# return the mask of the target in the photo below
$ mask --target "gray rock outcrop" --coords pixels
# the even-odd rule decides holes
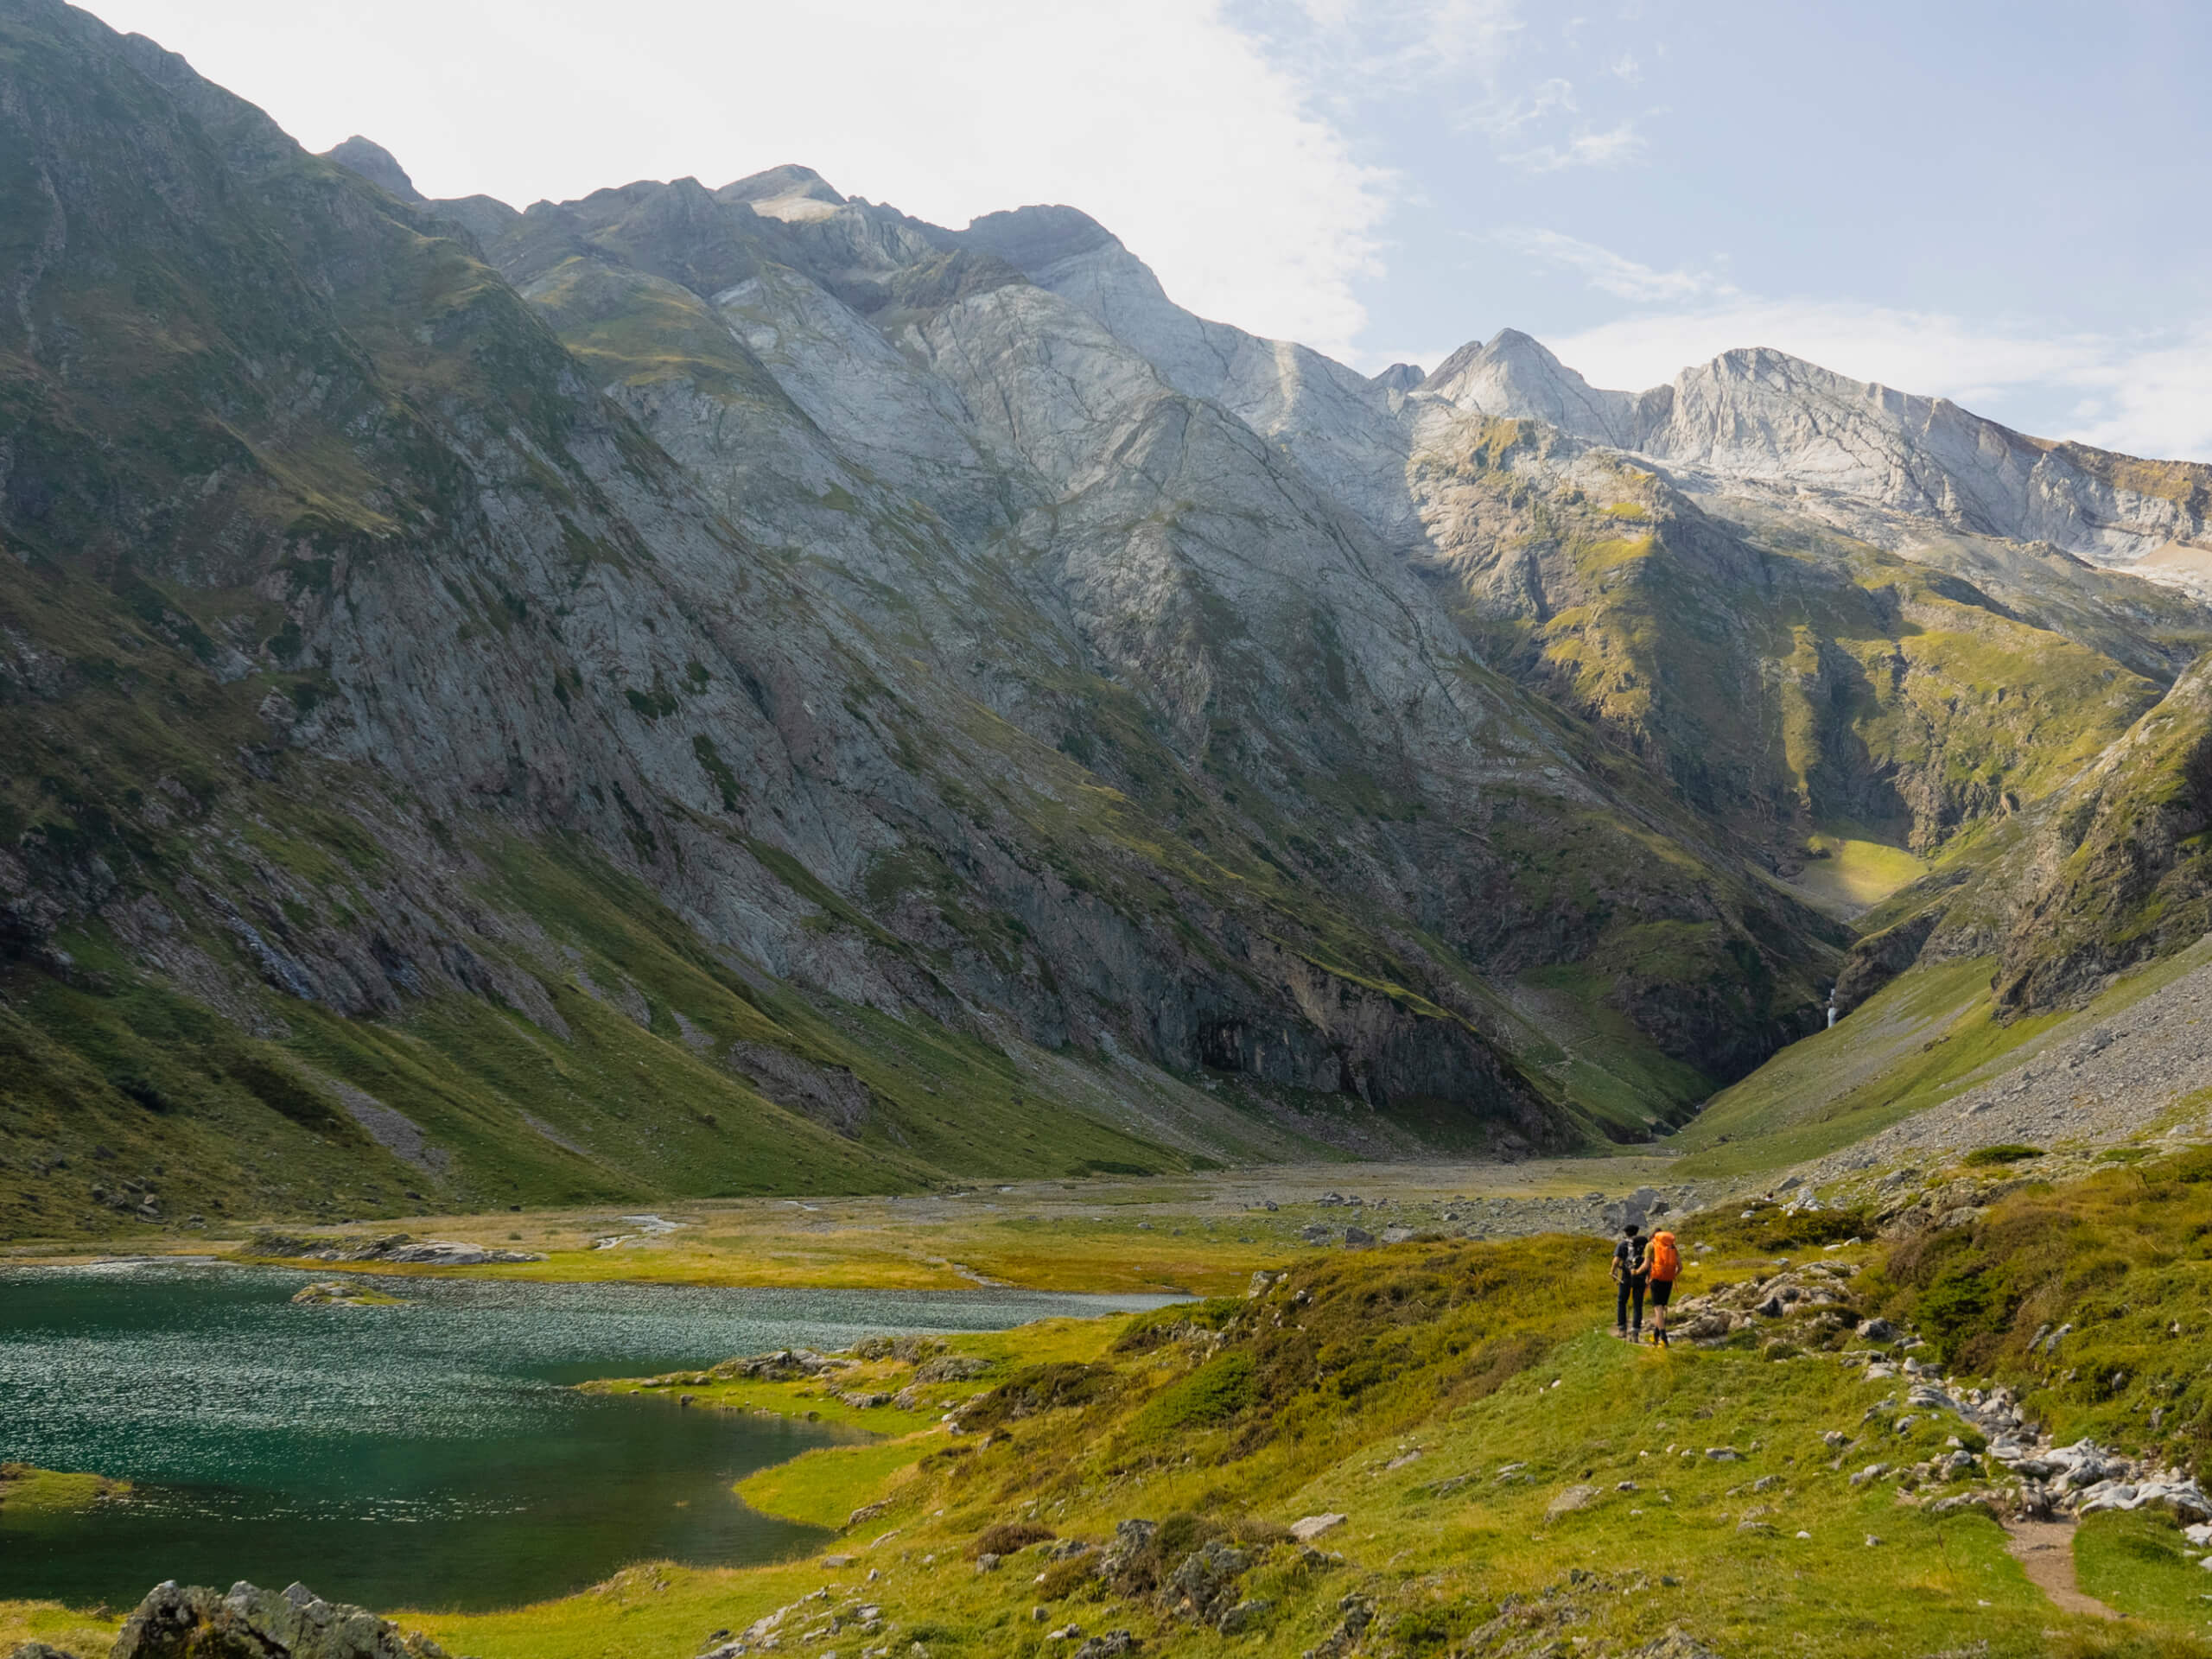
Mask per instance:
[[[203,1587],[183,1587],[172,1581],[156,1586],[129,1617],[115,1642],[111,1659],[445,1659],[444,1650],[426,1636],[409,1632],[357,1606],[326,1602],[296,1582],[279,1594],[242,1581],[224,1593]]]

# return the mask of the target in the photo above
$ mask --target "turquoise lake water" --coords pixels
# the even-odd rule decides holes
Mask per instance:
[[[988,1289],[936,1292],[720,1289],[410,1278],[363,1281],[409,1300],[391,1308],[293,1306],[289,1298],[315,1275],[281,1269],[128,1263],[0,1272],[0,1459],[129,1478],[136,1491],[81,1513],[0,1516],[0,1596],[126,1607],[162,1579],[225,1586],[242,1578],[276,1588],[300,1580],[323,1596],[378,1606],[471,1610],[516,1605],[580,1589],[635,1560],[741,1565],[807,1550],[825,1535],[753,1512],[728,1491],[745,1474],[844,1436],[821,1425],[681,1408],[671,1399],[582,1395],[566,1385],[594,1377],[652,1374],[790,1344],[838,1349],[874,1333],[998,1330],[1038,1319],[1160,1306],[1170,1298],[1087,1297]]]

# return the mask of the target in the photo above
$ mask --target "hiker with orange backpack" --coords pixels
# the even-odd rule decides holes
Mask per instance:
[[[1653,1309],[1652,1342],[1656,1345],[1670,1346],[1666,1326],[1667,1309],[1674,1285],[1681,1271],[1681,1258],[1675,1236],[1670,1231],[1662,1230],[1651,1234],[1641,1267],[1647,1281],[1647,1297]]]

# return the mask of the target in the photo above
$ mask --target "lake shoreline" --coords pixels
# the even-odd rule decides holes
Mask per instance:
[[[579,1591],[639,1558],[738,1566],[769,1563],[819,1543],[819,1525],[753,1509],[734,1495],[739,1483],[810,1451],[908,1435],[933,1421],[936,1411],[893,1410],[866,1390],[798,1377],[747,1382],[746,1398],[703,1409],[649,1383],[655,1376],[770,1350],[834,1351],[916,1332],[967,1344],[1030,1323],[1160,1304],[1158,1295],[1091,1298],[996,1287],[909,1291],[504,1281],[462,1275],[352,1275],[348,1283],[402,1288],[404,1298],[366,1305],[295,1300],[302,1288],[334,1274],[205,1259],[188,1264],[143,1257],[0,1267],[0,1363],[12,1386],[0,1423],[0,1459],[129,1482],[129,1495],[67,1510],[0,1509],[0,1595],[82,1609],[125,1605],[156,1581],[306,1580],[325,1595],[367,1605],[442,1605],[454,1613],[512,1607]]]

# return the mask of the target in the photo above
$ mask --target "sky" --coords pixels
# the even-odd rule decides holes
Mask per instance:
[[[640,178],[697,177],[710,187],[788,161],[813,166],[839,188],[949,226],[1024,202],[1066,202],[1092,213],[1153,266],[1173,297],[1205,315],[1313,346],[1370,372],[1402,359],[1431,367],[1463,341],[1521,327],[1599,385],[1639,390],[1732,346],[1773,346],[1854,377],[1951,398],[2027,431],[2161,457],[2212,460],[2212,216],[2202,210],[2202,162],[2212,151],[2212,8],[2196,0],[1855,0],[1849,6],[1732,0],[90,0],[108,23],[154,36],[320,151],[359,131],[392,149],[426,194],[560,200]]]

